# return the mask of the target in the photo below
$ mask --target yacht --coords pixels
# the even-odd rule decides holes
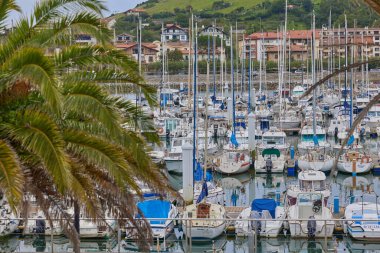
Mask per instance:
[[[272,199],[254,199],[250,207],[243,210],[239,215],[235,223],[236,233],[239,236],[247,236],[251,234],[252,230],[258,230],[260,237],[277,237],[283,227],[283,223],[285,218],[285,210],[283,206],[277,205],[276,201]],[[258,219],[258,221],[249,221],[249,219]]]
[[[332,213],[330,209],[326,207],[323,194],[311,191],[309,192],[298,193],[297,197],[297,201],[295,205],[290,205],[286,212],[290,229],[291,237],[299,238],[300,237],[318,237],[316,238],[332,237],[335,225]]]
[[[155,199],[153,200],[146,200],[142,202],[137,203],[137,206],[142,213],[144,218],[148,219],[150,226],[152,230],[153,236],[155,238],[163,239],[168,237],[172,231],[174,227],[174,219],[178,217],[178,211],[176,207],[168,201],[164,200]],[[155,218],[160,220],[154,220]]]
[[[344,218],[345,216],[346,221],[344,225],[344,232],[349,234],[353,238],[357,240],[363,240],[368,241],[372,240],[377,241],[380,239],[380,227],[379,223],[380,211],[380,205],[377,201],[377,195],[376,197],[376,201],[374,202],[365,201],[363,197],[365,196],[356,197],[354,203],[349,204],[345,209]]]
[[[286,160],[284,155],[279,149],[273,148],[267,148],[269,149],[265,149],[261,152],[262,153],[257,155],[255,162],[255,169],[256,173],[281,173],[284,171]],[[267,160],[271,160],[271,167],[267,168]]]
[[[331,193],[326,184],[326,175],[320,171],[308,170],[306,171],[301,171],[298,175],[298,184],[290,185],[286,191],[287,203],[290,205],[295,205],[297,201],[297,198],[300,193],[313,192],[322,194],[324,202],[326,206],[329,196],[330,198]]]
[[[313,126],[312,126],[307,125],[302,128],[301,133],[301,141],[298,145],[298,150],[300,154],[305,154],[309,152],[311,150],[315,148],[316,144],[314,139],[314,135]],[[322,127],[317,125],[315,135],[317,138],[318,147],[323,148],[330,148],[330,144],[327,142],[326,137],[326,132]]]
[[[259,152],[265,150],[263,149],[274,148],[280,150],[280,152],[284,152],[286,153],[290,145],[286,143],[286,136],[285,132],[281,131],[274,127],[271,127],[269,130],[262,134],[262,138],[260,142],[258,142],[257,147],[259,151]]]

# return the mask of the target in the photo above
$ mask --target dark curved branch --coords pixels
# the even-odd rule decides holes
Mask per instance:
[[[361,62],[354,63],[340,69],[326,76],[320,80],[312,86],[302,95],[300,99],[302,99],[311,94],[313,90],[317,89],[316,88],[324,83],[333,77],[336,76],[341,73],[347,71],[365,64],[377,63],[380,62],[380,60],[378,59],[374,59],[370,60]]]
[[[331,175],[336,176],[336,172],[333,170],[335,170],[337,166],[336,166],[340,155],[342,155],[344,147],[347,144],[350,137],[354,132],[356,128],[366,116],[371,108],[373,106],[380,101],[380,94],[379,94],[375,96],[359,114],[353,123],[351,128],[348,133],[347,136],[342,143],[342,145],[336,158],[335,161],[332,171]]]

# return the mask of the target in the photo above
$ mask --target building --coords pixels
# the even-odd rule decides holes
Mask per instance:
[[[79,34],[74,36],[74,41],[76,44],[89,45],[93,45],[97,44],[97,42],[96,38],[93,38],[92,36],[84,34]]]
[[[142,43],[141,46],[141,57],[142,63],[146,63],[144,64],[156,62],[160,60],[159,53],[159,49],[158,49],[156,44],[150,43]],[[127,44],[116,44],[116,48],[117,48],[126,52],[126,54],[131,56],[132,57],[137,61],[138,61],[138,54],[139,52],[138,43],[129,43]]]
[[[138,16],[142,13],[143,13],[147,12],[143,9],[139,8],[132,8],[134,9],[130,9],[125,12],[126,15],[131,16]]]
[[[251,50],[251,56],[253,60],[261,61],[265,58],[267,61],[272,60],[277,60],[279,47],[283,45],[283,33],[277,32],[258,32],[245,37],[244,46],[244,53],[246,54],[246,58],[249,58],[249,50]],[[289,30],[286,35],[287,43],[287,51],[290,52],[291,58],[295,60],[307,60],[307,54],[311,47],[312,34],[312,30]],[[321,30],[316,30],[316,47],[319,48],[319,40],[321,36]],[[243,42],[240,42],[240,51],[242,55]]]
[[[124,43],[124,44],[128,43],[133,42],[133,41],[135,37],[135,36],[125,33],[121,34],[120,34],[116,36],[116,43]]]
[[[161,34],[161,41],[179,41],[184,42],[188,41],[188,30],[179,26],[180,25],[172,24],[167,24],[165,28],[163,30]]]

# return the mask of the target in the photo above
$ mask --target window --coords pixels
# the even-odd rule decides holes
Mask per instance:
[[[375,40],[379,40],[380,38],[380,36],[375,36]]]
[[[133,54],[138,54],[138,49],[133,49]]]
[[[153,61],[153,56],[149,56],[149,60],[148,60],[151,64]]]

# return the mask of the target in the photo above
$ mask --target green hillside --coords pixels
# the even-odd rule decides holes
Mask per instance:
[[[149,14],[153,14],[163,12],[173,12],[177,8],[181,9],[185,9],[190,6],[196,11],[200,11],[209,10],[218,12],[223,13],[229,13],[233,11],[242,7],[247,8],[251,8],[261,3],[266,0],[226,0],[222,1],[218,0],[158,0],[160,1],[154,0],[150,0],[138,6],[146,9]],[[215,10],[213,7],[217,7],[219,1],[220,7]],[[223,2],[224,4],[225,7],[223,9]]]
[[[217,26],[222,27],[226,30],[229,30],[230,25],[237,23],[239,29],[244,29],[247,34],[256,31],[276,31],[280,27],[284,20],[285,12],[285,0],[149,0],[136,6],[147,10],[142,15],[143,23],[147,24],[143,30],[143,41],[150,41],[159,40],[162,24],[169,23],[175,23],[185,27],[189,27],[189,18],[192,12],[196,16],[199,27],[210,25],[216,21]],[[288,29],[292,30],[309,29],[311,25],[311,16],[314,9],[316,17],[316,23],[317,29],[328,25],[330,10],[332,17],[332,24],[335,28],[344,27],[344,16],[346,13],[349,27],[367,27],[380,27],[380,16],[373,11],[361,0],[288,0]],[[117,33],[126,32],[132,34],[136,34],[137,16],[120,15],[115,26]]]

